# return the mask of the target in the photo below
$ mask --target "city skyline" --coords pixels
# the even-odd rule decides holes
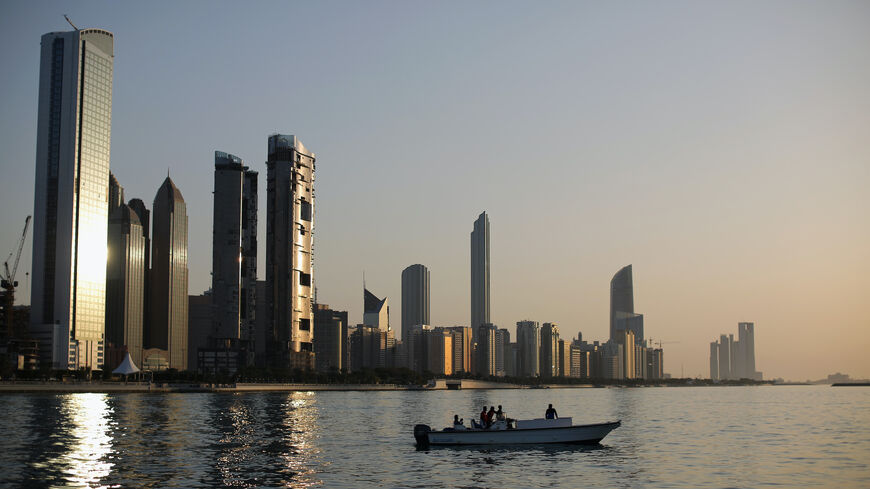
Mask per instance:
[[[72,19],[115,32],[126,53],[117,60],[111,167],[129,196],[151,196],[168,165],[187,197],[191,229],[191,295],[206,289],[210,282],[210,180],[201,177],[210,171],[214,149],[232,147],[257,171],[265,171],[262,137],[279,129],[299,134],[324,158],[319,174],[318,285],[320,301],[349,312],[353,324],[362,317],[356,276],[365,268],[373,290],[398,302],[401,269],[412,263],[424,263],[432,272],[432,325],[466,324],[468,313],[467,225],[482,208],[499,224],[492,229],[493,323],[505,328],[525,318],[559,324],[563,336],[607,339],[607,279],[620,267],[632,262],[637,268],[635,302],[654,340],[681,341],[667,347],[667,372],[702,377],[709,368],[703,346],[736,322],[755,321],[758,369],[767,377],[818,378],[837,370],[866,378],[868,337],[859,314],[866,290],[860,280],[870,269],[866,250],[870,231],[854,222],[866,222],[868,208],[866,150],[860,145],[867,128],[866,103],[867,64],[848,47],[866,45],[867,32],[856,28],[867,7],[839,5],[824,15],[799,9],[793,15],[817,29],[810,33],[823,47],[805,52],[796,48],[807,32],[779,21],[773,6],[758,7],[758,19],[730,20],[749,33],[746,43],[759,42],[768,49],[751,53],[712,41],[735,26],[700,18],[714,32],[701,45],[732,63],[721,72],[688,49],[662,59],[667,68],[693,67],[705,83],[699,92],[664,71],[651,78],[654,91],[621,78],[621,87],[650,112],[622,104],[602,84],[606,77],[623,74],[569,35],[566,21],[578,22],[584,11],[613,22],[626,34],[635,21],[598,6],[590,12],[576,6],[564,22],[539,12],[539,19],[555,29],[533,45],[559,53],[585,53],[592,74],[577,85],[601,93],[607,112],[592,104],[591,118],[573,117],[554,105],[557,100],[520,83],[500,82],[489,97],[465,90],[451,77],[462,72],[440,57],[431,61],[448,75],[443,85],[428,86],[433,100],[446,100],[455,89],[462,103],[480,99],[481,106],[449,106],[478,126],[472,137],[455,130],[442,142],[462,157],[446,170],[467,172],[455,191],[460,197],[428,211],[434,192],[425,185],[407,193],[399,183],[433,176],[438,165],[425,154],[427,141],[413,136],[414,131],[430,135],[454,120],[428,102],[412,105],[408,113],[387,102],[383,114],[410,117],[407,130],[389,122],[365,103],[342,94],[332,103],[323,103],[343,87],[337,76],[347,69],[354,77],[350,92],[357,97],[359,84],[404,104],[415,99],[340,55],[337,65],[320,60],[330,47],[300,49],[299,57],[320,68],[323,89],[305,83],[273,110],[244,87],[269,94],[269,85],[231,76],[198,93],[191,85],[218,53],[239,61],[237,50],[221,49],[220,40],[206,35],[195,47],[204,48],[202,65],[181,57],[149,55],[147,50],[165,47],[162,40],[146,43],[138,7],[96,9],[72,5]],[[5,228],[14,229],[31,210],[33,171],[38,38],[41,33],[68,28],[51,3],[39,7],[19,5],[21,22],[3,21],[4,39],[22,46],[21,53],[7,53],[3,96],[11,108],[3,118],[3,147],[11,150],[3,167],[10,175],[3,187]],[[464,61],[479,78],[472,85],[506,79],[501,57],[514,46],[504,35],[518,19],[508,16],[484,29],[505,45],[497,47],[461,35],[455,42],[469,41]],[[412,86],[419,86],[427,72],[414,67],[389,41],[405,38],[404,28],[394,28],[367,42],[393,67],[407,68]],[[764,69],[777,95],[759,102],[730,70],[758,68],[774,52],[787,62]],[[238,110],[261,112],[256,124],[205,124],[214,110],[199,103],[211,96]],[[519,115],[546,122],[541,128],[507,122],[499,104],[508,99],[524,101],[523,94],[536,96],[515,108]],[[522,185],[511,175],[538,174],[539,201],[516,199],[513,193]],[[433,14],[430,22],[413,16],[408,28],[434,25],[440,13],[430,7],[393,7],[402,12]],[[843,348],[819,346],[812,329],[823,324],[831,339],[850,338]],[[521,133],[531,143],[514,156],[500,150]],[[193,7],[182,8],[170,32],[180,32],[193,18]],[[299,5],[319,27],[328,26],[324,9]],[[633,51],[598,46],[601,50],[645,67]],[[662,120],[649,115],[675,102],[679,118]],[[819,98],[814,89],[835,85],[848,99],[837,97]],[[642,151],[596,144],[594,139],[634,142]],[[374,114],[381,123],[357,132],[361,113]],[[647,48],[656,49],[690,34],[677,29],[674,35]],[[375,160],[358,153],[369,144],[384,150]],[[718,141],[711,129],[691,122],[708,121],[728,136]],[[651,12],[659,23],[685,28],[682,22]],[[734,84],[724,88],[703,77],[715,73]],[[578,73],[560,65],[556,73],[573,82]],[[182,67],[191,69],[177,81],[165,72]],[[593,103],[579,95],[567,105],[576,108]],[[556,94],[567,94],[557,76],[550,81]],[[246,46],[267,51],[262,36]],[[532,221],[539,241],[524,239]],[[138,99],[147,99],[157,110],[141,110]],[[717,6],[717,11],[740,12],[741,6]],[[433,51],[434,43],[415,44],[424,53]],[[662,129],[681,126],[679,139]],[[0,245],[10,248],[14,233],[9,232]],[[489,52],[497,55],[489,65],[480,57]],[[762,25],[775,31],[777,40],[764,34]],[[545,49],[541,66],[554,62]],[[259,224],[260,243],[265,243],[265,225]],[[22,255],[22,275],[32,257]],[[603,35],[592,27],[587,41]],[[838,35],[824,36],[835,22]],[[794,358],[815,358],[810,366]],[[364,19],[371,14],[349,7]],[[735,103],[742,113],[725,109]],[[164,88],[170,79],[178,90]]]

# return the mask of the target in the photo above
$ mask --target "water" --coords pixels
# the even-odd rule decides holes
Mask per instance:
[[[553,487],[870,487],[870,388],[792,387],[761,387],[507,390],[205,394],[0,394],[0,487],[338,487],[454,487],[458,488]],[[416,451],[411,431],[414,423],[424,422],[438,428],[448,425],[455,412],[469,421],[483,405],[502,404],[510,417],[541,417],[549,402],[564,416],[573,416],[576,423],[621,419],[624,423],[597,447],[533,446],[519,449],[443,448]]]

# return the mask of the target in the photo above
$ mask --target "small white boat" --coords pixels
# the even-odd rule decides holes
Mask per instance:
[[[467,428],[463,426],[434,431],[427,425],[419,424],[414,427],[414,435],[418,446],[426,447],[432,445],[438,446],[447,445],[496,445],[509,446],[521,444],[547,444],[551,443],[568,444],[597,444],[614,429],[621,425],[621,421],[581,425],[572,425],[572,418],[547,419],[516,420],[510,424],[504,421],[495,422],[490,428]]]

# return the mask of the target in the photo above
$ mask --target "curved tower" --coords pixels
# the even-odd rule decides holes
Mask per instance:
[[[632,265],[629,264],[618,271],[613,277],[610,284],[610,339],[616,341],[616,321],[619,313],[634,314],[633,294]]]

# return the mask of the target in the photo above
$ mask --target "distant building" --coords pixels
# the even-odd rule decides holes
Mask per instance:
[[[323,372],[348,370],[349,366],[345,362],[349,347],[348,318],[347,311],[338,311],[330,309],[328,305],[318,303],[315,310],[314,321],[316,334],[314,339],[315,359],[316,370]]]
[[[364,288],[364,316],[363,324],[375,327],[380,329],[386,331],[391,329],[389,321],[389,305],[387,297],[380,299],[368,290]]]
[[[267,338],[268,363],[273,366],[296,368],[313,368],[313,272],[312,263],[314,220],[314,189],[315,155],[307,150],[296,136],[275,134],[268,138],[267,180],[266,279],[267,323],[270,329]]]
[[[144,279],[142,292],[143,298],[143,346],[144,344],[144,331],[151,320],[151,290],[150,286],[151,282],[151,213],[147,208],[141,199],[135,198],[129,201],[127,205],[136,214],[141,225],[144,241]]]
[[[255,338],[257,263],[257,172],[249,170],[238,157],[221,151],[215,151],[213,206],[212,282],[213,317],[212,340],[217,344],[222,344],[233,350],[244,352],[243,365],[254,364]]]
[[[649,359],[646,379],[657,380],[665,378],[663,370],[663,350],[660,348],[650,348],[648,351],[648,357]]]
[[[30,335],[39,340],[40,363],[44,367],[59,369],[102,369],[104,361],[107,237],[113,71],[114,56],[113,34],[105,30],[88,28],[66,32],[51,32],[42,36],[41,41],[34,197]]]
[[[437,328],[427,332],[426,337],[427,354],[428,366],[427,370],[437,375],[453,375],[453,339],[450,332],[442,328]]]
[[[478,326],[477,359],[477,375],[486,377],[497,375],[497,356],[498,352],[497,343],[498,327],[490,323],[486,323]]]
[[[110,213],[108,227],[106,282],[106,369],[115,369],[123,360],[125,352],[129,352],[135,365],[141,368],[142,362],[144,305],[143,301],[145,240],[137,214],[126,205],[122,203]]]
[[[430,325],[430,272],[426,266],[419,264],[414,264],[404,269],[402,273],[402,281],[401,338],[404,342],[407,337],[407,330],[414,325]]]
[[[450,330],[453,340],[453,355],[454,353],[453,367],[454,373],[471,373],[473,370],[471,361],[472,341],[472,332],[470,327],[462,326],[453,326],[445,329]]]
[[[359,324],[350,332],[351,371],[359,371],[365,369],[383,368],[388,366],[388,333],[392,333],[372,325]]]
[[[719,360],[718,356],[719,350],[719,344],[715,341],[710,343],[710,380],[719,380]]]
[[[471,296],[470,300],[471,308],[471,319],[470,326],[474,334],[473,343],[479,343],[477,335],[481,325],[490,323],[490,226],[487,214],[483,211],[474,223],[474,227],[471,233]]]
[[[206,291],[202,295],[188,295],[188,365],[187,369],[194,372],[204,372],[217,373],[216,369],[216,365],[211,365],[211,369],[204,366],[201,370],[199,359],[200,351],[209,348],[209,341],[211,336],[213,324],[213,317],[212,298],[211,291]]]
[[[733,334],[721,334],[718,343],[713,341],[710,345],[710,379],[731,380],[747,379],[762,380],[762,373],[757,371],[755,366],[754,323],[742,322],[738,324],[738,340],[734,340]]]
[[[571,377],[572,372],[571,365],[571,343],[561,339],[558,342],[558,355],[557,359],[558,375],[560,377]]]
[[[542,378],[550,378],[558,375],[558,353],[559,329],[555,323],[544,323],[540,332],[541,343],[540,350],[540,374]]]
[[[629,264],[618,271],[611,280],[610,287],[610,339],[615,341],[617,333],[617,323],[618,313],[629,314],[634,314],[633,288],[632,265]]]
[[[152,270],[151,279],[151,323],[145,326],[145,347],[166,350],[169,356],[169,368],[184,370],[188,367],[188,229],[186,205],[181,193],[171,179],[167,177],[155,196],[153,210]]]
[[[541,334],[539,324],[535,321],[525,320],[517,322],[517,335],[518,361],[517,375],[520,377],[537,377],[540,372],[540,362]]]

